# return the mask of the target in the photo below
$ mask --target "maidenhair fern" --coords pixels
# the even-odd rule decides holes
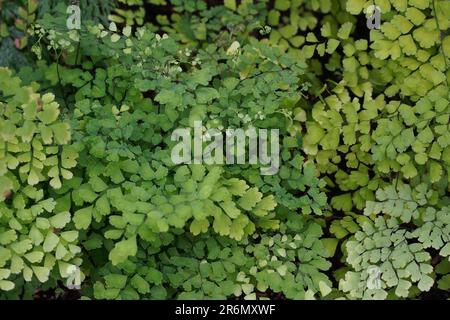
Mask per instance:
[[[71,265],[80,265],[82,261],[79,257],[81,249],[78,245],[78,231],[68,225],[72,219],[69,210],[67,200],[57,189],[61,188],[62,181],[73,178],[72,169],[76,166],[77,152],[70,143],[70,127],[68,123],[60,120],[60,109],[52,94],[39,95],[34,88],[22,86],[19,78],[12,76],[12,72],[7,69],[0,68],[0,200],[0,289],[8,295],[11,290],[13,295],[20,293],[24,286],[28,297],[33,294],[31,290],[41,283],[52,286],[56,280],[68,277],[67,268]]]
[[[83,16],[80,30],[66,30],[66,6],[52,1],[32,2],[28,15],[22,3],[1,2],[5,12],[17,14],[20,19],[0,21],[0,38],[22,51],[29,64],[20,68],[7,57],[8,65],[16,70],[0,69],[0,298],[31,298],[38,290],[76,288],[83,299],[421,299],[447,296],[450,285],[450,90],[450,2],[446,0],[312,0],[238,1],[122,0],[100,3],[79,0]],[[176,163],[170,155],[176,144],[171,134],[178,129],[201,131],[201,147],[207,146],[209,131],[277,129],[279,134],[279,161],[274,175],[263,175],[263,163]],[[365,28],[372,4],[381,11],[380,28]],[[76,272],[77,284],[70,285]]]

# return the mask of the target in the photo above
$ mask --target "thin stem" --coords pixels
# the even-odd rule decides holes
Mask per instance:
[[[63,96],[63,100],[65,105],[66,110],[68,108],[68,104],[66,100],[66,97],[62,83],[60,74],[59,69],[60,57],[62,54],[62,52],[58,55],[56,65],[56,70],[58,79],[58,83],[60,87],[61,92]]]
[[[81,38],[77,45],[77,49],[76,54],[74,66],[75,64],[75,66],[78,65],[78,60],[80,52]]]

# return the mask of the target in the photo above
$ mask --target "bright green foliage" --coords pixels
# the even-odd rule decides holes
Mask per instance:
[[[450,34],[450,1],[338,0],[213,1],[199,0],[121,0],[95,5],[81,1],[85,10],[81,30],[65,32],[66,6],[46,0],[37,9],[38,22],[30,25],[34,56],[18,73],[26,88],[5,69],[0,69],[0,298],[30,298],[36,288],[55,288],[73,264],[82,268],[82,297],[92,299],[265,299],[277,297],[292,299],[416,299],[447,296],[450,285],[450,126]],[[202,121],[202,129],[280,129],[280,167],[275,175],[261,175],[261,164],[218,165],[206,162],[175,165],[171,160],[172,132],[179,127],[193,130],[196,121]],[[366,30],[367,7],[373,4],[381,9],[381,30]],[[12,22],[0,23],[0,37],[9,37]],[[201,146],[209,145],[206,134]]]
[[[450,108],[450,95],[447,86],[441,85],[432,90],[412,107],[397,101],[392,101],[386,107],[388,114],[388,118],[378,120],[378,126],[373,136],[376,143],[372,150],[374,159],[380,171],[384,173],[401,171],[405,178],[411,179],[420,174],[427,174],[432,183],[438,182],[445,178],[449,179],[450,160],[449,156],[450,148],[450,132],[449,128]]]
[[[54,101],[54,94],[46,94],[41,97],[30,87],[22,87],[19,78],[12,78],[10,70],[2,68],[0,72],[0,92],[6,99],[1,104],[1,133],[0,148],[1,152],[0,165],[0,178],[2,182],[2,187],[0,191],[4,194],[19,190],[21,184],[34,186],[43,181],[49,181],[50,186],[56,189],[61,187],[63,179],[72,179],[71,170],[76,164],[77,151],[71,146],[67,146],[71,136],[69,124],[58,120],[60,112],[58,103]],[[1,196],[3,201],[5,196]]]
[[[70,144],[70,129],[68,124],[59,120],[60,110],[52,94],[38,95],[33,88],[22,86],[19,78],[13,77],[11,71],[0,67],[0,223],[0,290],[9,294],[16,295],[25,289],[26,297],[34,293],[28,290],[36,287],[37,283],[54,284],[56,280],[69,277],[66,270],[70,265],[80,265],[79,255],[81,248],[77,245],[78,233],[70,225],[71,215],[67,207],[67,199],[55,190],[60,188],[65,180],[73,178],[71,170],[76,164],[77,152]]]
[[[242,242],[236,242],[224,237],[213,237],[209,235],[194,237],[184,234],[179,235],[170,241],[171,245],[160,252],[155,252],[149,261],[143,261],[138,258],[145,255],[145,250],[139,249],[135,257],[117,266],[108,265],[99,271],[102,281],[97,281],[94,285],[94,296],[98,299],[136,299],[140,298],[161,299],[175,298],[180,299],[202,299],[206,298],[221,299],[235,296],[250,300],[260,298],[262,293],[269,289],[277,293],[284,293],[288,298],[301,299],[325,296],[331,291],[331,282],[323,272],[329,269],[330,264],[326,259],[327,255],[320,238],[322,231],[319,225],[300,216],[289,215],[290,222],[280,228],[281,233],[270,236],[265,236],[260,239],[256,236]],[[169,241],[165,236],[162,241]],[[298,259],[300,264],[293,263]]]
[[[372,30],[370,37],[372,42],[373,56],[371,65],[373,65],[372,79],[378,85],[385,86],[387,95],[391,97],[399,93],[404,96],[411,96],[413,100],[418,100],[434,87],[444,83],[448,84],[449,76],[448,70],[450,54],[443,44],[447,42],[446,32],[450,27],[450,17],[448,13],[450,9],[449,1],[439,0],[404,2],[391,0],[378,3],[381,9],[383,22],[381,30]],[[373,1],[360,1],[366,8]],[[358,14],[360,10],[354,10],[352,14]]]
[[[54,90],[61,86],[74,93],[69,97],[60,97],[64,104],[73,106],[70,115],[76,149],[79,154],[77,173],[63,188],[70,196],[67,210],[73,212],[73,226],[79,231],[82,245],[95,264],[94,269],[110,270],[92,274],[89,259],[84,260],[83,270],[95,283],[94,296],[98,298],[162,297],[163,293],[181,298],[192,297],[227,297],[232,295],[256,298],[253,288],[270,286],[273,290],[294,297],[313,297],[317,292],[328,293],[331,283],[322,272],[330,267],[321,239],[321,226],[301,227],[306,221],[295,227],[305,233],[305,239],[286,234],[286,229],[280,227],[280,218],[291,211],[306,214],[321,214],[327,199],[320,188],[324,184],[316,176],[314,165],[306,161],[300,149],[300,131],[293,121],[295,106],[301,96],[299,80],[307,66],[284,54],[278,49],[254,40],[241,44],[233,39],[222,46],[211,45],[195,52],[185,48],[166,35],[161,37],[141,28],[134,33],[127,27],[120,32],[114,22],[107,29],[92,25],[83,31],[79,60],[72,60],[79,38],[72,33],[68,37],[57,31],[47,32],[46,28],[59,23],[48,16],[34,30],[43,38],[39,44],[43,53],[49,49],[61,58],[61,52],[69,52],[66,66],[40,61],[33,77],[38,78],[44,87]],[[205,234],[223,239],[237,247],[256,232],[278,232],[277,240],[287,236],[296,248],[286,248],[290,255],[282,256],[284,263],[273,263],[251,275],[253,281],[242,280],[242,289],[227,285],[227,289],[217,291],[217,284],[201,291],[184,288],[182,294],[179,286],[192,277],[187,269],[186,278],[150,281],[146,275],[168,274],[165,268],[182,266],[175,261],[165,262],[156,255],[153,270],[121,275],[116,271],[132,264],[146,265],[146,250],[155,255],[170,244],[179,251],[176,242],[188,233],[200,238]],[[180,127],[192,127],[195,121],[202,121],[205,128],[280,128],[282,145],[281,156],[284,161],[277,176],[260,176],[260,165],[217,166],[204,164],[174,165],[170,159],[171,149],[175,144],[170,138],[171,132]],[[300,257],[305,263],[302,277],[298,277],[292,261]],[[267,283],[270,271],[276,269],[281,278],[274,284]],[[259,245],[244,252],[252,262],[252,252],[265,249]],[[302,285],[291,289],[293,278]],[[269,254],[277,256],[282,247],[280,242],[280,249]],[[302,247],[304,251],[296,253],[294,249]],[[249,264],[247,278],[254,263]],[[191,254],[189,249],[182,255]],[[44,44],[50,39],[49,47]]]
[[[426,180],[435,183],[448,181],[449,161],[448,157],[450,140],[448,123],[450,106],[447,87],[442,85],[431,91],[412,107],[399,101],[391,101],[387,104],[384,96],[380,95],[374,99],[367,92],[362,102],[357,99],[350,100],[349,92],[340,86],[334,89],[334,94],[315,104],[312,110],[312,120],[306,123],[308,132],[304,139],[305,151],[315,157],[319,170],[335,175],[333,179],[343,191],[360,189],[351,197],[359,209],[365,206],[360,199],[373,200],[373,192],[382,182],[376,177],[399,171],[405,178],[410,179],[426,175]],[[336,209],[351,209],[351,203],[342,203],[346,198],[339,196],[339,202],[332,202]],[[369,169],[373,165],[377,176],[371,179]],[[343,163],[349,169],[345,171],[338,168]]]
[[[287,225],[280,228],[283,233],[272,236],[263,236],[258,244],[252,245],[246,250],[255,256],[255,267],[251,268],[250,272],[256,279],[256,289],[262,293],[269,289],[275,292],[283,292],[288,299],[310,299],[317,295],[317,297],[326,297],[331,291],[332,283],[323,272],[328,270],[332,264],[325,259],[330,256],[320,238],[323,233],[321,228],[318,224],[297,216],[290,214],[287,217]]]

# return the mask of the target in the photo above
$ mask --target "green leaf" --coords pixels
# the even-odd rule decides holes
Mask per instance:
[[[425,292],[430,290],[434,283],[434,279],[429,276],[425,275],[423,275],[421,279],[418,283],[418,287],[421,291],[425,291]]]
[[[338,239],[332,238],[325,238],[321,240],[327,252],[327,256],[330,257],[334,257],[338,243],[339,243]]]
[[[236,0],[224,0],[224,3],[225,7],[229,8],[229,9],[234,11],[235,9],[236,11]]]
[[[324,282],[323,281],[319,281],[319,287],[322,297],[324,297],[328,295],[330,292],[331,294],[332,289]]]
[[[49,218],[50,224],[55,228],[61,229],[64,228],[65,225],[70,222],[71,218],[71,216],[69,212],[61,212]]]
[[[125,261],[126,261],[129,256],[133,256],[136,255],[137,249],[136,237],[132,237],[131,238],[118,242],[115,246],[110,252],[109,255],[109,260],[113,263],[111,264],[116,265]]]
[[[34,273],[34,274],[41,283],[43,283],[47,282],[49,278],[50,270],[49,268],[45,267],[36,266],[32,265],[31,267]]]
[[[54,250],[59,242],[59,237],[52,232],[49,232],[45,238],[43,245],[43,248],[45,252],[50,252]]]
[[[76,211],[73,217],[73,220],[77,229],[86,230],[90,226],[92,219],[92,206],[90,206]]]
[[[14,289],[15,288],[15,284],[11,281],[4,280],[0,280],[0,289],[4,291],[10,291]]]
[[[361,13],[366,2],[365,0],[348,0],[346,3],[346,8],[349,13],[356,15]]]
[[[200,234],[201,233],[206,233],[208,230],[209,225],[209,221],[207,219],[203,219],[199,220],[194,219],[191,224],[190,227],[190,232],[194,235],[196,236]]]
[[[105,282],[108,288],[121,289],[122,289],[126,286],[127,280],[127,276],[123,275],[115,274],[109,274],[105,276]]]

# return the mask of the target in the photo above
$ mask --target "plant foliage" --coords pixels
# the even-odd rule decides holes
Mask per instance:
[[[37,292],[58,288],[65,290],[75,270],[79,270],[80,296],[87,299],[398,299],[447,298],[450,285],[450,87],[450,2],[445,0],[335,0],[215,1],[193,0],[121,0],[110,2],[77,1],[83,12],[81,30],[66,30],[66,5],[50,1],[0,1],[1,14],[0,33],[1,44],[0,73],[0,299],[32,298]],[[170,137],[177,128],[192,128],[201,121],[204,148],[208,145],[207,129],[278,129],[280,134],[280,165],[275,175],[262,175],[262,164],[174,163],[170,155],[177,142]],[[367,8],[374,4],[381,10],[381,29],[366,29]]]

